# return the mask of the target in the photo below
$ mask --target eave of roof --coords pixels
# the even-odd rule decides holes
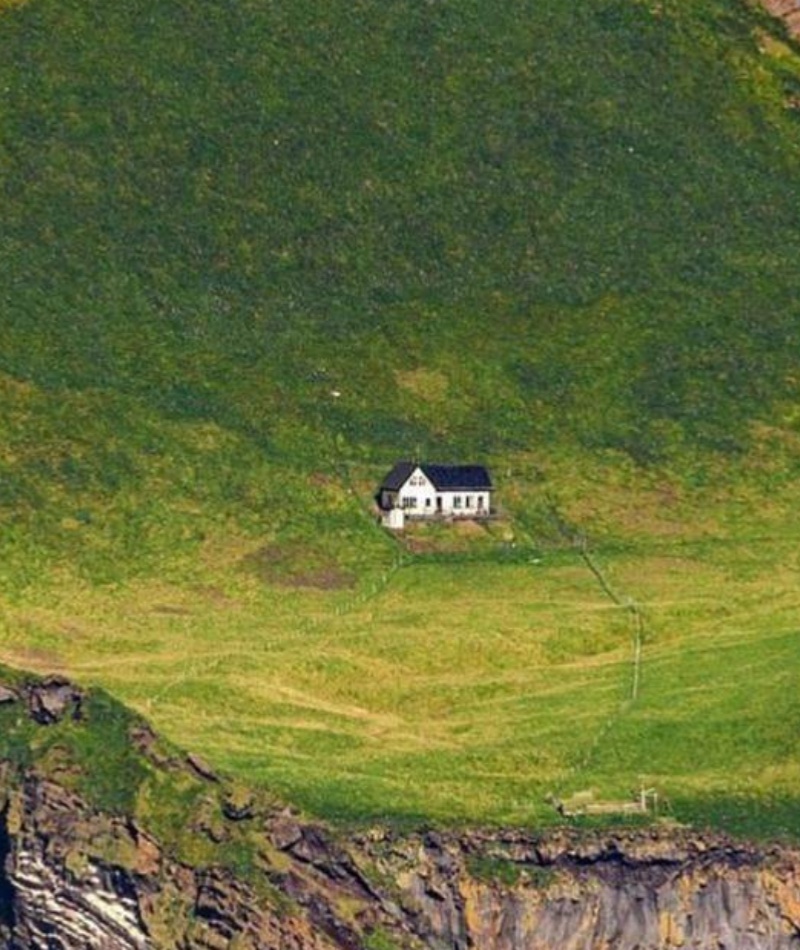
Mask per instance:
[[[488,471],[484,466],[472,465],[442,465],[402,461],[397,463],[387,475],[381,485],[381,490],[398,491],[406,483],[415,470],[419,468],[438,491],[475,490],[492,491],[493,487]]]

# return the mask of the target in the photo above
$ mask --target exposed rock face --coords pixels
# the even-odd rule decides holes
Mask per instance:
[[[81,718],[81,692],[67,680],[61,677],[52,676],[40,682],[29,684],[24,691],[25,700],[30,714],[34,721],[42,725],[54,724],[66,716],[76,720]]]
[[[783,20],[790,34],[796,37],[800,35],[800,0],[762,0],[764,7],[773,15],[778,17]]]
[[[81,854],[79,867],[72,825],[77,819],[82,804],[56,785],[29,781],[5,806],[3,832],[7,842],[4,880],[7,894],[13,899],[7,924],[11,934],[10,947],[39,947],[56,948],[116,946],[123,950],[139,950],[147,944],[142,938],[135,881],[126,879],[113,864]],[[104,822],[103,833],[116,832],[112,824]],[[85,826],[83,832],[96,830]]]
[[[721,840],[709,841],[674,831],[578,841],[565,836],[536,841],[522,836],[493,836],[458,842],[429,837],[414,844],[394,845],[386,862],[404,888],[404,905],[413,907],[428,929],[428,946],[439,948],[479,947],[483,950],[651,950],[678,948],[743,950],[795,950],[800,947],[800,861],[797,854],[777,851],[765,854]],[[518,873],[518,882],[502,884],[476,878],[468,869],[476,857],[491,867],[492,860],[504,878]]]
[[[300,822],[284,805],[267,805],[255,793],[223,781],[203,763],[164,746],[146,725],[129,715],[128,743],[103,742],[110,715],[118,728],[128,714],[106,700],[94,708],[84,692],[60,677],[1,684],[0,703],[12,712],[2,728],[18,734],[13,757],[0,761],[0,949],[5,950],[222,950],[330,950],[362,946],[361,934],[373,930],[383,911],[352,859],[323,828]],[[94,785],[80,750],[87,739],[91,749],[101,748],[106,759],[119,759],[109,774],[121,783],[131,782],[130,793],[110,800],[136,802],[136,795],[152,796],[165,784],[186,796],[186,815],[180,811],[170,820],[179,830],[161,841],[132,815],[92,805],[82,790]],[[230,870],[237,860],[258,862],[240,877]],[[278,829],[296,824],[297,833],[283,838]],[[179,853],[181,843],[196,854],[196,862]],[[187,839],[181,839],[182,825],[190,826]],[[152,800],[142,813],[153,815]]]
[[[7,829],[7,808],[3,807],[0,811],[0,946],[7,946],[15,926],[15,894],[5,870],[7,862],[10,856],[11,845]]]
[[[193,859],[177,854],[179,838],[159,839],[140,818],[91,805],[83,794],[66,740],[76,730],[103,728],[91,720],[86,694],[61,679],[7,687],[0,684],[28,735],[39,735],[48,755],[0,762],[0,948],[7,950],[368,950],[672,950],[800,950],[800,852],[778,847],[762,851],[719,837],[705,837],[674,829],[608,834],[451,833],[401,836],[379,829],[344,842],[322,825],[308,822],[280,803],[265,804],[256,792],[229,784],[205,765],[159,745],[158,737],[140,721],[131,724],[129,753],[146,766],[139,793],[148,796],[161,782],[176,781],[194,803],[187,818]],[[246,842],[247,867],[235,874],[230,849]],[[64,742],[50,742],[62,727]]]
[[[279,947],[288,950],[327,950],[348,944],[334,941],[298,906],[294,914],[256,894],[252,887],[221,868],[191,868],[170,860],[151,837],[124,819],[92,812],[78,797],[51,782],[31,777],[11,797],[4,813],[5,866],[0,891],[0,946],[15,950],[73,950],[78,947],[114,950],[154,950],[158,948],[220,948],[234,946],[256,950]],[[314,892],[313,884],[304,882],[296,887],[300,900]]]

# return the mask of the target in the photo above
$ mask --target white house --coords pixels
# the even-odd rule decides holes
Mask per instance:
[[[405,518],[486,518],[491,512],[492,483],[487,468],[475,465],[436,465],[403,461],[396,464],[383,480],[378,493],[379,506],[384,513],[384,522],[390,527],[402,527]]]

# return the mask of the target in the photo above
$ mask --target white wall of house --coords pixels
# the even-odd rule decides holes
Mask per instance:
[[[392,508],[384,513],[383,520],[383,525],[393,530],[403,530],[405,523],[405,514],[402,508]]]
[[[409,516],[432,516],[437,512],[436,503],[437,492],[427,477],[417,468],[412,473],[398,492],[397,506],[403,508]]]
[[[489,491],[469,490],[440,492],[442,500],[442,513],[455,516],[472,517],[479,515],[488,515],[490,507],[490,495]]]
[[[438,491],[420,469],[416,469],[397,493],[396,506],[402,508],[409,517],[432,517],[438,514],[459,517],[472,517],[490,514],[490,492],[485,490]]]

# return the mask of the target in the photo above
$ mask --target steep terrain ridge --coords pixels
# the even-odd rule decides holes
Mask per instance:
[[[141,950],[150,947],[228,947],[237,936],[253,947],[324,948],[349,945],[326,938],[323,928],[296,916],[279,914],[268,902],[257,900],[251,889],[220,869],[192,869],[168,860],[156,843],[133,824],[85,810],[85,804],[55,784],[29,781],[14,801],[13,848],[7,866],[7,882],[13,897],[13,917],[7,921],[7,946],[14,948],[69,948],[90,947]]]
[[[351,857],[321,830],[294,820],[289,809],[260,810],[248,795],[238,798],[228,790],[223,823],[203,820],[222,782],[198,760],[161,755],[155,737],[139,723],[129,737],[155,784],[177,778],[185,792],[176,819],[188,822],[221,858],[192,865],[172,842],[157,840],[134,816],[99,810],[73,789],[78,774],[63,745],[50,746],[49,755],[23,769],[5,759],[2,766],[2,827],[0,833],[4,865],[0,881],[0,932],[4,947],[48,950],[90,947],[124,950],[169,947],[333,948],[361,946],[361,940],[340,907],[359,908],[359,930],[372,925],[383,913],[380,899],[361,875]],[[104,729],[83,721],[81,692],[56,678],[3,691],[4,705],[20,706],[20,722],[35,720],[41,728]],[[224,848],[246,826],[258,824],[256,864],[236,876]],[[201,793],[200,813],[193,814],[186,791]]]
[[[794,36],[800,36],[800,3],[796,0],[764,0],[764,6],[770,13],[782,19],[790,33]]]
[[[16,711],[16,737],[27,736],[27,755],[11,742],[0,771],[0,857],[0,939],[9,950],[224,948],[308,950],[407,948],[525,950],[613,947],[617,949],[725,947],[731,950],[789,950],[800,947],[800,853],[777,846],[761,850],[728,840],[694,834],[685,829],[650,829],[612,833],[565,831],[536,836],[519,832],[455,832],[400,835],[380,828],[354,835],[347,841],[276,803],[266,807],[257,794],[232,789],[198,760],[165,753],[143,722],[131,719],[130,747],[150,775],[138,791],[136,812],[158,784],[178,779],[199,794],[200,810],[188,808],[184,820],[209,847],[194,853],[167,835],[160,840],[139,816],[100,809],[76,790],[79,773],[63,742],[51,743],[51,736],[104,728],[85,716],[93,698],[61,679],[16,681],[2,688],[3,714]],[[229,846],[237,837],[255,844],[251,861],[231,862]],[[209,803],[222,801],[221,821],[212,819]]]

